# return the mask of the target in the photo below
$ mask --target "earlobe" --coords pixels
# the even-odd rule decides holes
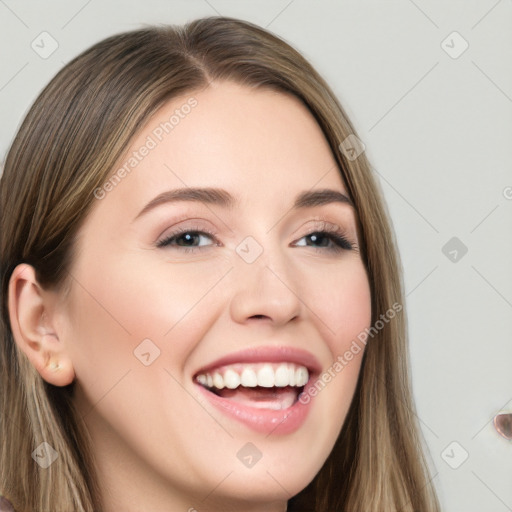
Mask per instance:
[[[20,264],[14,269],[9,283],[8,298],[8,305],[10,322],[14,339],[19,348],[27,357],[31,363],[45,381],[56,386],[64,386],[70,384],[75,376],[72,362],[66,350],[64,340],[60,339],[54,320],[55,299],[54,294],[44,291],[38,282],[34,268],[26,264]]]

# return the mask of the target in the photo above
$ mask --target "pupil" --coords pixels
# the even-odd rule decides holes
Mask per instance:
[[[310,238],[313,243],[318,243],[318,241],[323,239],[324,237],[323,235],[313,234],[312,235],[311,233]]]
[[[193,242],[194,236],[188,233],[183,235],[182,234],[182,239],[186,240],[187,243]]]

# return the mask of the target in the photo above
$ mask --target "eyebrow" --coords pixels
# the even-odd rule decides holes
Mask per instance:
[[[157,207],[163,204],[179,202],[202,202],[206,204],[215,205],[228,209],[232,209],[239,203],[230,193],[223,189],[216,188],[188,187],[163,192],[150,201],[138,214],[135,218],[136,219]],[[339,203],[346,204],[354,208],[354,204],[350,198],[342,192],[331,189],[318,189],[320,190],[305,191],[299,194],[296,198],[292,208],[294,210],[302,209],[334,203]]]

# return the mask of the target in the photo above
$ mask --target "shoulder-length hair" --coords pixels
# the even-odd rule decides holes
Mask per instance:
[[[67,282],[67,270],[73,258],[75,236],[94,202],[94,191],[104,183],[138,131],[169,99],[206,87],[210,82],[228,80],[253,88],[266,88],[298,97],[317,120],[337,162],[344,183],[355,206],[362,241],[360,250],[371,286],[372,325],[396,304],[403,305],[403,286],[399,259],[389,215],[365,153],[351,159],[338,148],[346,138],[357,133],[328,85],[305,58],[282,39],[249,22],[223,17],[208,17],[180,26],[156,26],[115,35],[99,42],[66,65],[44,89],[27,114],[8,153],[0,186],[0,261],[2,317],[0,321],[0,489],[19,511],[58,512],[95,512],[102,510],[87,430],[73,404],[73,385],[58,387],[45,383],[13,340],[7,306],[8,282],[15,266],[23,262],[34,266],[41,286],[58,289]],[[439,507],[430,478],[412,398],[407,344],[405,308],[368,340],[354,397],[340,434],[328,459],[309,485],[289,502],[289,511],[437,512]],[[59,452],[58,461],[41,471],[30,455],[44,440]]]

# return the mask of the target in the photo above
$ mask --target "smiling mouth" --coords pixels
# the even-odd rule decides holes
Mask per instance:
[[[304,366],[289,362],[282,362],[278,363],[258,363],[244,364],[240,363],[228,365],[209,371],[200,373],[195,377],[195,381],[211,393],[231,402],[258,409],[282,410],[290,408],[297,402],[300,395],[310,378],[308,369]]]

